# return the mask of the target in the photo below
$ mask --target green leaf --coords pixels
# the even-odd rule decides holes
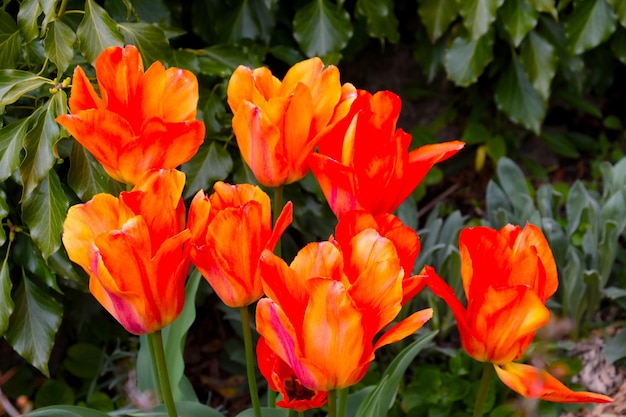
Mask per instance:
[[[394,359],[385,371],[381,380],[376,387],[366,398],[361,404],[356,415],[359,417],[373,417],[386,416],[389,410],[393,404],[400,381],[404,377],[406,370],[411,364],[418,353],[434,338],[437,333],[436,331],[432,331],[419,337],[412,343],[401,351]]]
[[[0,129],[0,181],[4,181],[12,175],[14,171],[18,168],[21,161],[21,152],[23,148],[24,139],[27,131],[29,118],[20,119],[9,124]]]
[[[526,0],[507,0],[499,12],[500,18],[505,29],[513,41],[514,46],[518,47],[528,32],[532,30],[536,26],[538,19],[538,12],[529,5]]]
[[[97,378],[100,374],[101,362],[104,356],[101,348],[92,344],[84,343],[78,343],[73,345],[68,349],[66,358],[63,362],[64,368],[72,374],[80,378],[89,379]]]
[[[466,87],[475,82],[493,58],[493,48],[494,36],[493,32],[489,32],[482,37],[474,40],[464,36],[460,36],[456,37],[446,51],[445,56],[445,66],[449,79],[459,86]]]
[[[11,16],[3,10],[0,10],[0,68],[13,68],[17,66],[17,62],[22,52],[22,39],[20,31],[17,25]]]
[[[1,225],[3,220],[9,215],[10,209],[5,191],[2,189],[0,189],[0,223]],[[3,246],[6,241],[6,236],[5,227],[0,227],[0,247]]]
[[[491,25],[495,20],[497,11],[502,4],[504,0],[457,0],[459,12],[463,18],[463,24],[469,31],[471,40],[476,41],[488,32]]]
[[[221,44],[202,49],[198,52],[202,55],[199,59],[200,72],[225,78],[229,77],[236,68],[240,65],[245,65],[252,68],[262,65],[262,60],[257,58],[253,53],[249,53],[246,48],[239,45]]]
[[[109,414],[91,409],[76,406],[72,406],[54,405],[56,406],[46,407],[33,411],[28,414],[29,417],[110,417]]]
[[[544,143],[551,149],[556,153],[562,156],[569,158],[577,158],[581,156],[578,150],[575,145],[565,134],[557,132],[542,132],[541,137]]]
[[[23,234],[16,234],[11,255],[13,261],[25,271],[38,278],[37,282],[41,282],[61,295],[61,291],[58,286],[56,277],[52,272],[44,259],[40,250],[29,235]]]
[[[0,337],[4,335],[9,325],[9,320],[14,308],[14,303],[11,296],[12,284],[9,271],[10,269],[8,262],[9,252],[7,252],[0,269]],[[0,216],[0,220],[6,216],[6,215]],[[4,194],[4,192],[0,190],[0,194]],[[7,196],[1,196],[5,198]]]
[[[44,50],[47,56],[57,67],[60,73],[64,72],[70,64],[74,55],[74,51],[73,46],[76,40],[76,35],[70,27],[61,21],[53,21],[49,26],[44,42]]]
[[[419,2],[418,7],[418,13],[428,33],[430,39],[433,43],[443,35],[449,26],[456,18],[458,14],[458,6],[456,0],[424,0]]]
[[[612,7],[617,15],[617,16],[622,27],[626,28],[626,2],[625,2],[621,0],[608,0],[609,3]]]
[[[569,43],[568,48],[571,54],[580,54],[598,45],[607,39],[615,31],[617,18],[615,13],[605,0],[587,0],[583,1],[575,2],[574,9],[565,21],[565,30]]]
[[[38,18],[42,11],[38,0],[25,0],[20,4],[20,8],[17,15],[17,22],[25,42],[29,42],[37,38],[39,34]]]
[[[289,417],[289,410],[277,407],[272,408],[266,407],[261,407],[261,413],[263,417]],[[254,409],[250,408],[239,413],[236,417],[255,417]],[[158,416],[161,417],[167,417],[165,416]]]
[[[275,18],[271,9],[271,2],[263,1],[240,0],[236,6],[223,11],[221,15],[217,20],[215,30],[219,37],[218,42],[222,42],[231,44],[240,42],[245,39],[260,40],[265,44],[269,44],[275,22]]]
[[[393,0],[357,0],[356,8],[356,12],[365,17],[367,21],[367,31],[370,37],[376,38],[383,42],[386,38],[390,43],[396,43],[400,40],[400,35],[398,31],[398,20],[394,13],[394,4]]]
[[[0,70],[0,106],[5,106],[13,103],[23,96],[25,94],[41,86],[46,83],[54,85],[52,81],[48,79],[26,71],[10,69],[8,70]]]
[[[175,406],[179,416],[192,417],[224,417],[224,415],[217,410],[197,402],[186,402],[176,402]],[[164,405],[161,404],[148,411],[143,411],[128,414],[131,416],[142,417],[168,417],[168,414]],[[270,412],[266,413],[265,408],[263,408],[263,417],[271,417],[274,415]],[[282,417],[287,417],[287,410],[273,409],[284,412],[279,415]]]
[[[509,118],[512,122],[521,124],[525,127],[539,133],[544,118],[546,113],[546,105],[539,93],[533,88],[516,55],[513,55],[510,63],[508,67],[497,82],[495,94],[495,101],[499,110],[503,111]]]
[[[557,56],[555,52],[555,48],[535,31],[531,31],[521,46],[520,61],[533,86],[540,94],[545,102],[550,98],[551,83],[556,73],[557,61]]]
[[[60,326],[63,309],[61,305],[46,291],[25,276],[14,294],[15,308],[10,320],[9,327],[5,336],[7,340],[14,350],[45,375],[49,376],[47,363],[54,343],[54,338]]]
[[[51,21],[55,20],[56,16],[56,11],[58,0],[38,0],[43,12],[45,17],[41,23],[42,27],[46,27]]]
[[[35,406],[38,408],[55,405],[73,405],[75,400],[74,392],[71,387],[64,382],[59,380],[51,379],[44,382],[37,392],[35,399]]]
[[[334,53],[339,53],[343,47],[345,47],[352,36],[353,30],[349,15],[347,11],[330,2],[329,0],[314,0],[297,11],[294,17],[293,24],[293,35],[305,55],[309,57],[318,56],[322,57]]]
[[[93,63],[99,54],[106,48],[110,46],[123,46],[124,39],[117,26],[116,22],[110,17],[108,13],[93,0],[87,0],[85,4],[85,13],[83,18],[76,31],[81,52],[88,62]]]
[[[67,179],[68,185],[77,195],[81,200],[85,201],[89,200],[95,195],[99,193],[110,193],[109,182],[110,178],[100,163],[79,143],[74,141],[72,145],[72,150],[70,154],[70,166]]]
[[[158,26],[148,23],[141,22],[137,23],[120,23],[119,27],[124,36],[125,43],[136,45],[141,54],[143,62],[146,67],[155,61],[168,62],[172,56],[172,49],[163,31]]]
[[[558,14],[555,5],[555,0],[527,0],[533,6],[536,11],[550,13],[555,20],[558,20]]]
[[[181,170],[186,173],[186,189],[183,195],[185,199],[193,196],[201,189],[207,189],[212,186],[214,182],[225,179],[231,171],[233,167],[233,162],[230,155],[223,145],[218,142],[214,141],[209,145],[202,145],[195,156],[188,162],[182,165]]]
[[[622,27],[618,27],[612,39],[611,45],[611,49],[616,57],[624,64],[626,64],[626,30]]]
[[[31,237],[41,251],[45,260],[60,248],[61,242],[61,234],[66,213],[69,203],[57,174],[54,170],[50,170],[46,177],[25,199],[22,206],[22,214],[24,222],[28,225]]]
[[[607,363],[611,364],[625,357],[626,357],[626,329],[622,329],[619,333],[608,340],[605,346],[604,351],[605,358]]]

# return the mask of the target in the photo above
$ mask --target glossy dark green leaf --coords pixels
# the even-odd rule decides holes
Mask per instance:
[[[0,68],[14,68],[16,65],[22,51],[22,37],[19,28],[11,16],[3,10],[0,10]]]
[[[569,158],[576,158],[580,157],[580,154],[574,143],[564,134],[557,132],[542,132],[541,137],[544,143],[557,154]]]
[[[143,62],[146,68],[155,61],[168,62],[171,57],[171,47],[163,31],[157,26],[153,24],[141,22],[133,23],[125,23],[119,23],[119,28],[124,37],[126,44],[132,44],[137,46],[141,54]]]
[[[19,70],[9,69],[7,70],[0,70],[0,106],[5,106],[13,103],[25,94],[40,87],[44,84],[54,85],[53,81],[30,72]]]
[[[23,148],[24,139],[27,131],[29,118],[16,120],[0,129],[0,181],[3,181],[12,175],[13,172],[18,168],[21,161],[21,152]]]
[[[14,303],[12,297],[11,298],[12,283],[9,271],[10,267],[8,261],[9,252],[7,252],[0,268],[0,338],[4,335],[9,325],[9,319],[14,309]],[[0,219],[1,221],[4,217],[0,212]],[[5,194],[1,190],[0,194]],[[4,209],[0,206],[0,210]]]
[[[458,14],[458,5],[456,0],[424,0],[419,2],[418,7],[418,13],[432,43],[440,38],[446,31],[449,26],[456,18]]]
[[[66,213],[69,203],[57,174],[54,170],[50,170],[48,174],[43,180],[25,199],[22,206],[22,216],[24,221],[29,227],[31,237],[41,251],[45,260],[60,248],[61,242],[61,234]]]
[[[17,22],[25,42],[29,42],[37,38],[39,34],[38,18],[42,12],[40,5],[38,0],[25,0],[20,4],[20,8],[17,15]]]
[[[5,338],[18,354],[24,358],[45,375],[49,377],[48,368],[48,361],[54,342],[54,338],[61,323],[62,307],[51,295],[34,282],[24,276],[14,295],[15,309],[10,319],[9,327],[6,333]]]
[[[345,47],[352,36],[353,30],[349,15],[347,11],[330,2],[329,0],[313,0],[297,11],[294,17],[293,26],[293,34],[301,49],[307,57],[319,56],[323,57],[333,53],[339,53],[343,47]]]
[[[186,189],[183,195],[185,199],[193,196],[201,189],[207,191],[213,186],[214,182],[225,179],[231,171],[233,167],[233,161],[230,155],[222,143],[214,141],[208,145],[204,144],[190,161],[182,165],[181,170],[186,173]]]
[[[61,21],[54,21],[48,26],[48,30],[44,42],[44,48],[46,55],[57,67],[60,73],[64,72],[70,64],[74,55],[74,49],[73,47],[76,40],[76,35],[70,27]]]
[[[200,50],[201,55],[199,59],[200,72],[209,75],[213,75],[226,78],[230,76],[235,69],[240,65],[245,65],[254,68],[262,65],[262,60],[252,51],[238,45],[223,44],[216,45]]]
[[[106,413],[87,408],[75,406],[70,406],[57,405],[38,409],[29,413],[29,417],[110,417],[110,415]]]
[[[541,12],[545,12],[551,14],[554,19],[558,19],[558,14],[555,5],[555,0],[527,0],[533,6],[536,11]]]
[[[532,30],[537,24],[539,13],[525,0],[506,0],[504,4],[499,11],[499,16],[505,29],[512,40],[515,47],[518,47],[528,32]]]
[[[85,3],[85,13],[83,18],[77,29],[76,33],[78,38],[81,53],[86,58],[88,62],[93,63],[99,54],[106,48],[110,46],[123,46],[124,42],[124,38],[120,32],[116,23],[103,8],[96,3],[95,0],[87,0]]]
[[[75,400],[74,392],[68,384],[60,380],[50,379],[45,381],[38,391],[35,397],[35,406],[38,408],[56,405],[73,405]]]
[[[495,21],[498,8],[501,6],[504,0],[458,0],[459,12],[463,18],[463,23],[469,32],[471,40],[476,41],[488,32],[493,22]]]
[[[449,79],[459,86],[465,87],[475,82],[483,72],[485,68],[493,58],[493,49],[494,35],[493,31],[475,40],[465,36],[459,36],[454,39],[446,51],[444,63]]]
[[[197,402],[189,402],[181,401],[183,402],[176,401],[175,406],[179,416],[192,417],[224,417],[224,415],[217,410]],[[131,413],[129,413],[130,416],[139,417],[168,417],[168,414],[163,404],[161,404],[151,410]],[[264,408],[262,413],[263,417],[271,417],[275,415],[270,412],[266,412]],[[279,415],[282,417],[287,417],[286,410],[276,409],[285,412]]]
[[[44,14],[44,18],[41,24],[45,28],[51,21],[55,20],[56,16],[56,12],[58,0],[38,0]]]
[[[58,286],[56,277],[50,269],[47,263],[43,258],[41,251],[33,241],[29,234],[16,234],[11,253],[11,257],[15,264],[19,266],[31,276],[39,278],[38,282],[42,282],[48,287],[60,294],[62,293]]]
[[[367,22],[367,31],[370,37],[376,38],[382,41],[387,40],[392,43],[396,43],[400,40],[400,35],[398,31],[398,20],[394,13],[394,4],[393,0],[357,0],[356,8],[356,12],[365,17]]]
[[[109,182],[110,178],[102,166],[79,142],[72,143],[72,150],[70,154],[70,166],[67,179],[68,184],[81,200],[85,201],[89,200],[96,194],[110,192]]]
[[[235,4],[233,4],[226,10],[221,11],[221,15],[216,22],[216,31],[218,35],[218,42],[222,42],[231,44],[240,42],[245,39],[258,40],[265,44],[269,43],[275,23],[274,13],[272,10],[272,2],[248,0],[240,0]]]
[[[533,86],[541,95],[545,102],[550,96],[551,83],[556,73],[557,61],[557,56],[555,52],[555,48],[535,31],[531,31],[521,46],[520,61]]]
[[[528,77],[515,54],[508,67],[500,77],[496,85],[495,100],[499,110],[503,111],[508,116],[510,120],[538,133],[546,113],[546,105],[540,94],[533,87]]]
[[[568,48],[571,53],[576,54],[580,54],[590,49],[595,47],[607,39],[615,31],[617,18],[615,13],[606,0],[589,0],[574,2],[574,10],[565,21],[565,30],[568,41]]]
[[[441,38],[433,44],[427,40],[417,42],[415,53],[415,57],[429,83],[431,83],[443,68],[444,66],[444,60],[446,49],[446,45],[445,38]]]
[[[624,64],[626,64],[626,30],[622,27],[618,27],[612,39],[611,45],[611,49],[615,56]]]
[[[617,15],[617,16],[622,27],[626,28],[626,2],[625,2],[621,0],[608,0],[609,3],[612,7]]]

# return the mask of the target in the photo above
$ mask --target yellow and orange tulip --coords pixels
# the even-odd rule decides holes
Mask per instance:
[[[604,395],[588,392],[574,392],[544,371],[531,366],[512,362],[520,359],[532,341],[537,330],[548,323],[550,313],[544,303],[556,291],[558,284],[556,264],[548,244],[541,230],[532,224],[527,224],[523,229],[518,226],[507,225],[499,231],[484,226],[464,229],[460,236],[461,273],[468,307],[463,306],[452,290],[435,272],[433,268],[426,267],[424,273],[427,285],[434,293],[444,299],[454,313],[464,349],[471,356],[479,361],[493,363],[499,377],[510,388],[524,396],[558,402],[611,402],[610,398]]]
[[[312,243],[301,250],[289,267],[284,261],[267,250],[262,254],[261,269],[264,288],[267,298],[261,299],[257,305],[256,316],[257,329],[268,349],[286,363],[302,386],[313,391],[326,391],[345,388],[358,382],[365,374],[377,348],[399,340],[415,332],[432,316],[432,309],[423,310],[413,314],[379,336],[380,332],[392,322],[400,311],[403,298],[403,271],[393,243],[372,229],[365,229],[349,240],[349,248],[332,241]]]
[[[287,72],[282,82],[272,75],[268,68],[251,69],[240,65],[234,72],[230,79],[227,92],[229,105],[234,114],[232,125],[243,158],[261,185],[275,187],[295,182],[304,177],[309,170],[306,158],[315,148],[318,136],[348,113],[352,101],[356,96],[356,89],[350,84],[341,85],[338,70],[335,66],[324,67],[323,62],[318,58],[312,58],[296,64]]]
[[[309,164],[320,185],[333,212],[339,217],[352,210],[365,210],[375,215],[393,212],[412,192],[434,165],[447,159],[464,147],[464,142],[456,141],[426,145],[409,152],[412,137],[401,129],[396,130],[396,125],[400,112],[401,102],[398,96],[388,91],[379,92],[373,95],[366,91],[358,90],[358,96],[352,105],[349,114],[331,128],[322,134],[318,146],[318,153],[314,153],[309,156]]]
[[[69,104],[71,114],[61,115],[56,120],[101,163],[109,175],[118,181],[134,185],[146,171],[153,169],[172,169],[189,160],[196,152],[204,139],[205,131],[204,123],[195,119],[198,96],[198,85],[195,76],[189,71],[177,68],[166,69],[158,60],[144,73],[143,64],[138,51],[134,46],[129,45],[124,48],[110,47],[104,50],[95,61],[95,65],[100,97],[96,92],[82,68],[76,67],[73,78]]]
[[[64,223],[63,242],[70,259],[82,267],[90,275],[89,287],[92,294],[112,316],[130,332],[137,335],[152,333],[163,328],[176,319],[183,306],[185,294],[184,288],[189,266],[187,243],[192,235],[185,227],[185,207],[181,196],[186,176],[181,172],[173,170],[150,171],[142,177],[130,192],[122,192],[119,198],[106,194],[98,194],[89,202],[71,207]]]
[[[292,206],[290,202],[284,208],[272,230],[271,202],[267,194],[258,187],[247,184],[230,185],[223,182],[219,182],[214,185],[214,193],[209,197],[201,190],[195,196],[190,207],[188,224],[192,234],[192,238],[190,255],[194,264],[226,305],[237,308],[246,306],[253,303],[263,296],[263,290],[258,263],[264,249],[273,249],[282,234],[292,220]]]

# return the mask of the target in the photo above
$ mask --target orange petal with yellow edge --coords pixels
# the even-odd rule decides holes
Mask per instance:
[[[412,314],[408,317],[395,325],[381,336],[376,343],[374,347],[374,350],[386,345],[397,342],[414,333],[422,327],[426,322],[432,318],[433,312],[432,308],[428,308]]]

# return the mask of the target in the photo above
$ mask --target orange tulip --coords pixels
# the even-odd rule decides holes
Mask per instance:
[[[191,250],[190,254],[192,261],[225,304],[231,307],[243,307],[253,303],[263,296],[263,291],[258,264],[261,254],[265,248],[272,250],[287,226],[291,223],[292,213],[292,206],[290,202],[284,208],[277,221],[273,231],[270,198],[258,187],[247,184],[231,185],[221,182],[214,184],[214,193],[209,197],[201,190],[195,196],[190,207],[188,224],[192,234]]]
[[[341,85],[337,68],[331,65],[325,69],[320,58],[312,58],[296,64],[287,72],[282,82],[272,75],[268,68],[251,69],[240,65],[230,78],[227,92],[229,105],[234,114],[232,124],[243,159],[251,169],[259,182],[265,186],[274,187],[295,182],[304,177],[309,169],[306,158],[315,148],[319,134],[342,118],[348,112],[350,104],[356,95],[356,89],[350,84]]]
[[[61,115],[56,120],[101,163],[109,175],[119,182],[135,184],[143,173],[151,169],[172,169],[189,160],[196,152],[204,139],[205,129],[203,123],[195,119],[198,96],[198,85],[195,76],[189,71],[176,68],[165,69],[160,62],[154,62],[145,73],[139,52],[134,46],[129,45],[124,48],[110,47],[104,50],[95,61],[96,75],[100,94],[100,98],[81,67],[75,68],[69,104],[71,114]]]
[[[110,314],[131,333],[139,335],[152,333],[163,328],[176,319],[183,306],[185,294],[184,287],[189,265],[187,243],[191,236],[190,230],[185,229],[185,208],[181,197],[186,175],[173,169],[148,172],[130,192],[122,192],[119,198],[106,194],[99,194],[87,203],[71,206],[64,224],[63,242],[70,259],[81,266],[90,276],[89,286],[91,293]]]
[[[256,316],[257,329],[269,349],[286,363],[302,386],[314,391],[326,391],[345,388],[358,382],[365,374],[378,348],[401,339],[415,332],[432,316],[432,309],[419,311],[377,337],[396,317],[400,310],[403,297],[402,279],[403,271],[393,243],[372,229],[366,229],[349,240],[349,247],[340,247],[333,241],[312,243],[301,250],[289,267],[283,260],[266,250],[262,255],[261,272],[264,288],[268,298],[261,299],[257,305]]]
[[[508,225],[499,231],[486,227],[475,227],[462,230],[460,237],[461,272],[468,308],[463,306],[449,286],[429,267],[425,268],[427,285],[437,295],[444,299],[455,315],[463,346],[469,355],[480,361],[493,363],[499,377],[510,388],[524,396],[558,402],[612,402],[609,397],[593,393],[572,391],[546,372],[530,366],[512,362],[521,358],[533,339],[536,331],[548,323],[550,313],[544,302],[556,291],[558,285],[556,264],[548,244],[541,230],[532,224],[527,224],[523,229],[517,226]]]
[[[309,156],[309,164],[320,185],[333,212],[339,217],[351,210],[365,210],[374,215],[393,212],[414,190],[434,164],[446,160],[463,148],[464,142],[454,141],[424,146],[409,152],[412,137],[401,129],[396,130],[396,124],[400,113],[401,103],[399,97],[387,90],[373,95],[360,89],[357,98],[353,103],[349,113],[343,120],[327,131],[323,133],[319,141],[318,152]]]

